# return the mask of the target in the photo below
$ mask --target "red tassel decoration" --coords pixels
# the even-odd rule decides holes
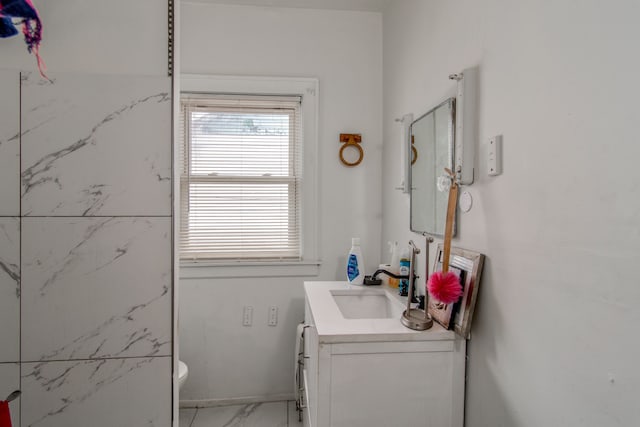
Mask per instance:
[[[0,0],[0,38],[3,38],[15,36],[18,32],[14,25],[22,25],[22,30],[27,48],[29,53],[33,53],[36,58],[39,71],[41,76],[47,80],[51,81],[45,74],[46,67],[39,51],[42,38],[43,26],[35,6],[31,0]],[[15,24],[14,19],[17,21]]]
[[[434,298],[443,303],[448,304],[456,302],[462,294],[462,287],[456,274],[452,272],[434,272],[428,280],[427,287],[429,292]]]
[[[7,401],[0,401],[0,427],[12,427],[10,413],[8,403]]]

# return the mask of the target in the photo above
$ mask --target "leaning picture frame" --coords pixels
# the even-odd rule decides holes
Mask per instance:
[[[460,248],[452,247],[448,268],[458,276],[463,287],[463,294],[457,302],[450,304],[444,304],[430,297],[428,307],[429,315],[446,329],[453,329],[455,333],[466,339],[470,339],[470,331],[478,293],[485,256],[480,253]],[[433,272],[442,271],[443,245],[439,244],[437,249]]]
[[[459,304],[455,303],[447,304],[443,303],[432,297],[429,300],[429,313],[433,319],[446,329],[452,329],[455,310],[458,308]],[[457,276],[460,283],[464,283],[466,278],[466,272],[456,267],[450,266],[449,271]],[[436,265],[439,269],[435,271],[441,271],[442,264],[440,263]]]

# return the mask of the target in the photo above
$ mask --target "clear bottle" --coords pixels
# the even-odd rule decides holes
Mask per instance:
[[[390,247],[391,257],[390,267],[390,272],[399,275],[399,257],[398,242],[396,241],[393,242],[389,241],[388,243]],[[391,277],[389,277],[389,286],[395,288],[399,288],[399,280]]]
[[[382,281],[382,285],[387,286],[391,285],[389,283],[390,279],[392,279],[391,277],[384,273],[380,273],[377,277]],[[381,270],[385,270],[389,272],[391,272],[391,265],[389,264],[379,264],[378,269]]]
[[[365,268],[361,251],[359,238],[352,238],[352,245],[347,258],[347,267],[346,265],[347,280],[352,284],[363,285],[365,274]]]

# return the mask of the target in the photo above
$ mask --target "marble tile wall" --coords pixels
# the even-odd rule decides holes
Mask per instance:
[[[4,400],[12,392],[20,388],[20,253],[20,207],[19,184],[19,154],[20,146],[19,129],[20,76],[17,71],[0,70],[0,142],[0,400]],[[19,426],[20,398],[10,404],[13,424]]]
[[[117,357],[171,356],[171,318],[166,315],[171,312],[171,288],[170,218],[144,217],[40,218],[24,217],[22,225],[22,272],[23,276],[22,297],[22,359],[32,361],[87,359]]]
[[[52,82],[43,81],[36,73],[0,72],[0,90],[10,96],[0,99],[0,326],[0,400],[4,391],[20,387],[23,396],[12,408],[13,417],[21,416],[21,426],[67,427],[71,425],[111,426],[115,425],[169,427],[171,423],[172,290],[171,147],[171,102],[169,78],[140,76],[76,74],[50,75]]]
[[[132,358],[30,363],[22,363],[22,385],[23,389],[22,418],[22,426],[171,426],[171,408],[171,359],[166,357]]]
[[[171,215],[171,103],[169,79],[156,77],[69,75],[52,77],[53,84],[43,82],[36,73],[22,75],[21,156],[21,178],[22,216],[96,216]]]
[[[18,71],[0,70],[0,118],[0,216],[20,216],[20,208],[19,182],[20,176],[19,170],[20,164],[19,158],[20,142],[20,112],[19,108],[20,102],[20,75]]]
[[[7,362],[19,362],[20,358],[19,347],[20,311],[20,218],[14,217],[0,217],[0,363]],[[0,401],[4,398],[0,395]]]

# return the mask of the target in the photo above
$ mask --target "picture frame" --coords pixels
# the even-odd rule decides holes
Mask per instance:
[[[478,293],[485,256],[480,253],[460,248],[452,247],[449,262],[449,270],[457,275],[463,287],[463,294],[457,302],[450,304],[444,304],[429,296],[428,311],[432,318],[446,329],[452,329],[460,336],[466,339],[470,339],[470,331]],[[433,272],[442,271],[443,245],[438,243]]]
[[[442,325],[446,329],[451,329],[454,311],[460,305],[456,303],[449,304],[445,304],[430,296],[429,303],[429,313],[435,321]],[[457,276],[460,283],[465,283],[466,271],[463,270],[456,267],[450,266],[448,270]],[[442,271],[442,264],[441,262],[437,265],[439,269],[434,271]]]

